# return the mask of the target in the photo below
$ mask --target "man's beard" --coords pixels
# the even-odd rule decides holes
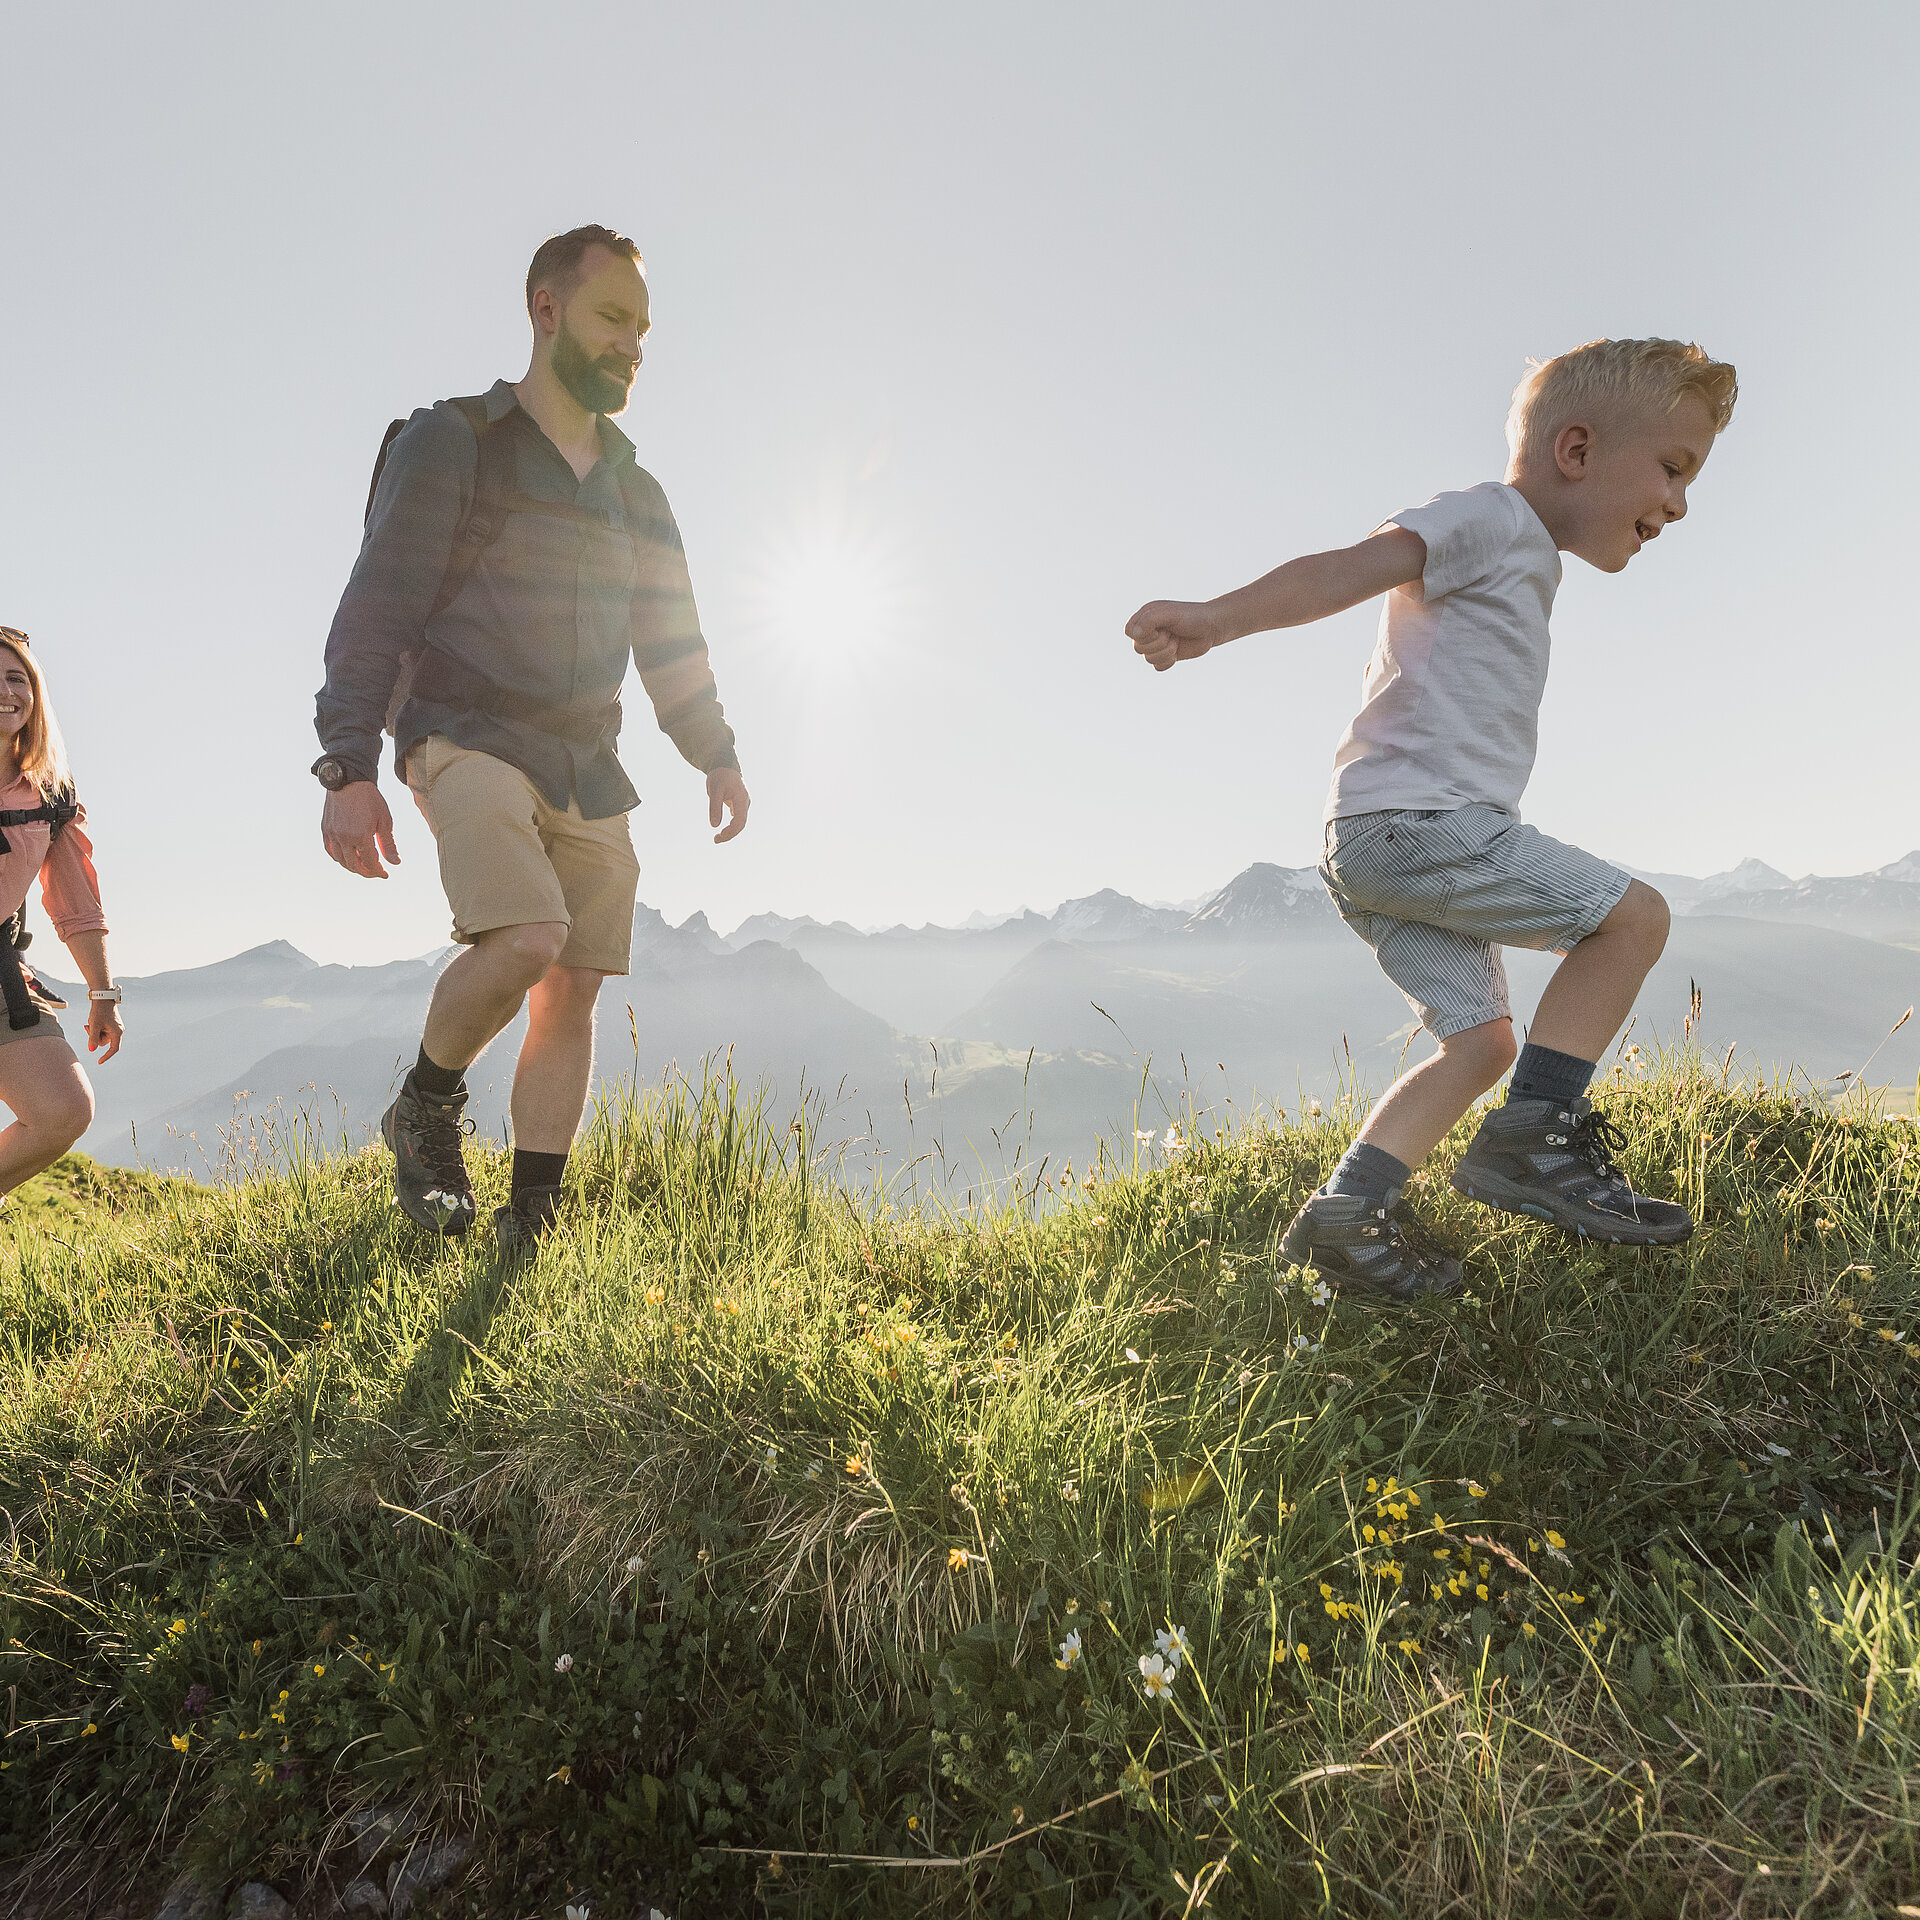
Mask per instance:
[[[562,318],[554,347],[552,366],[556,378],[583,409],[594,414],[617,414],[627,406],[637,368],[617,354],[604,355],[598,360],[591,359]]]

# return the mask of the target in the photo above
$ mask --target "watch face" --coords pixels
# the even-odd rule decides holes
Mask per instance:
[[[347,783],[347,768],[336,759],[330,757],[322,760],[316,770],[322,785],[330,791],[337,791]]]

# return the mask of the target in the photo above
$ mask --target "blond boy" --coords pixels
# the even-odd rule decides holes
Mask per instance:
[[[1514,1067],[1507,1103],[1489,1112],[1451,1180],[1458,1190],[1492,1207],[1548,1221],[1576,1234],[1628,1245],[1673,1245],[1694,1230],[1684,1208],[1635,1194],[1612,1162],[1625,1140],[1586,1096],[1596,1062],[1622,1025],[1668,934],[1669,912],[1660,894],[1612,865],[1520,823],[1518,804],[1532,770],[1550,646],[1548,621],[1565,551],[1614,573],[1687,511],[1687,494],[1735,406],[1736,371],[1689,344],[1658,340],[1595,341],[1531,369],[1512,399],[1506,479],[1439,496],[1394,518],[1356,546],[1300,558],[1213,602],[1149,602],[1126,626],[1138,652],[1159,672],[1246,635],[1309,623],[1384,593],[1378,641],[1365,675],[1363,705],[1336,752],[1320,872],[1342,917],[1365,939],[1439,1047],[1374,1106],[1353,1147],[1287,1230],[1282,1253],[1351,1294],[1390,1300],[1450,1292],[1462,1269],[1423,1232],[1401,1196],[1408,1178],[1474,1102]],[[1501,944],[1562,953],[1517,1060]]]

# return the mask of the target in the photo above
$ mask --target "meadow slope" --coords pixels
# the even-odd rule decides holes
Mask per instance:
[[[1045,1174],[1030,1194],[966,1212],[914,1209],[840,1184],[801,1126],[775,1130],[726,1085],[673,1090],[605,1112],[575,1157],[572,1222],[526,1270],[503,1270],[488,1238],[426,1247],[391,1209],[383,1156],[304,1160],[223,1189],[70,1175],[0,1233],[0,1894],[13,1912],[145,1915],[182,1862],[219,1887],[266,1878],[315,1914],[352,1870],[351,1816],[393,1806],[478,1844],[444,1911],[506,1915],[910,1914],[1867,1915],[1920,1904],[1914,1807],[1920,1620],[1909,1513],[1920,1412],[1920,1128],[1674,1064],[1612,1079],[1640,1184],[1696,1208],[1704,1227],[1685,1249],[1642,1254],[1582,1246],[1471,1209],[1434,1177],[1422,1202],[1469,1257],[1467,1298],[1397,1315],[1345,1306],[1272,1262],[1276,1237],[1352,1130],[1338,1113],[1220,1135],[1190,1120],[1173,1155]]]

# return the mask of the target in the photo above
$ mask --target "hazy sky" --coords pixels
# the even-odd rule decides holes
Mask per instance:
[[[1256,860],[1311,861],[1332,749],[1355,703],[1373,609],[1153,677],[1120,633],[1142,598],[1217,593],[1294,554],[1356,539],[1404,504],[1500,474],[1504,406],[1525,361],[1605,333],[1691,336],[1740,367],[1742,400],[1679,528],[1612,578],[1568,560],[1529,819],[1639,867],[1707,873],[1753,853],[1789,871],[1856,872],[1919,845],[1910,405],[1916,284],[1912,6],[1679,5],[1638,18],[1565,4],[1372,5],[415,5],[10,8],[1,328],[12,383],[0,499],[0,620],[28,628],[49,671],[93,822],[121,970],[193,964],[278,936],[323,959],[382,959],[439,945],[447,931],[427,830],[388,776],[407,865],[384,886],[346,876],[320,853],[311,715],[325,632],[356,548],[370,462],[389,417],[525,369],[524,265],[545,234],[591,219],[631,231],[646,252],[656,323],[626,426],[675,505],[756,810],[740,842],[710,846],[701,789],[628,688],[643,899],[729,927],[756,910],[911,923],[1119,887],[1144,898],[1194,895]]]

